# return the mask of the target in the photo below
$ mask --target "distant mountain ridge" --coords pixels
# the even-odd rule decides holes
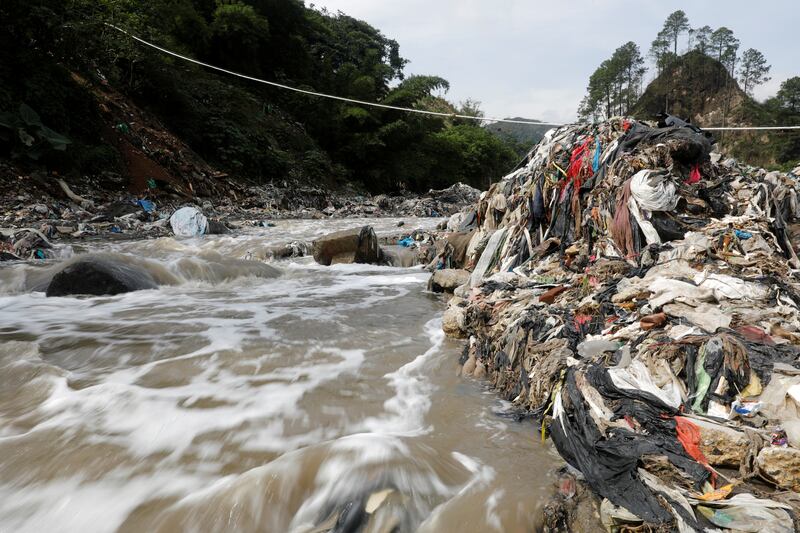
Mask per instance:
[[[530,125],[525,124],[496,122],[485,125],[486,130],[499,137],[505,140],[510,140],[519,147],[518,151],[522,154],[527,153],[531,146],[539,142],[547,131],[554,126],[539,124],[543,121],[519,117],[515,117],[511,118],[507,117],[506,120],[525,121],[530,123]]]

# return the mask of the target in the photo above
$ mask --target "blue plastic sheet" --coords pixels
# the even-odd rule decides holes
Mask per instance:
[[[594,172],[597,172],[600,166],[601,144],[599,138],[596,140],[596,144],[595,153],[593,158],[592,167]]]
[[[141,199],[137,201],[137,203],[145,212],[150,213],[154,212],[155,210],[155,204],[151,201],[145,199]]]

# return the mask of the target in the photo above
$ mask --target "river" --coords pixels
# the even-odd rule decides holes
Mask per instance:
[[[428,274],[424,270],[359,265],[317,266],[310,257],[275,262],[279,277],[264,276],[241,258],[256,256],[266,245],[302,240],[369,222],[379,234],[396,231],[397,219],[352,220],[278,221],[274,228],[253,228],[233,235],[184,240],[167,239],[121,242],[94,242],[61,249],[62,257],[99,251],[146,263],[171,280],[157,289],[106,297],[48,298],[33,289],[54,267],[19,265],[0,266],[0,531],[28,532],[201,531],[320,532],[360,521],[358,510],[369,508],[364,532],[519,532],[536,530],[543,504],[553,490],[552,471],[559,457],[540,442],[534,425],[508,417],[509,408],[483,384],[457,376],[461,343],[444,338],[441,329],[442,298],[425,291]],[[437,219],[405,219],[407,228],[435,226]]]

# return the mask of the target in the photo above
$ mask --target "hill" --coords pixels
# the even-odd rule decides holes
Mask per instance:
[[[738,125],[747,119],[747,104],[752,101],[739,87],[737,82],[720,62],[698,51],[691,51],[675,60],[665,68],[663,72],[650,83],[634,107],[632,114],[635,118],[650,119],[665,111],[671,114],[687,119],[700,126]]]
[[[500,138],[509,141],[519,148],[518,153],[523,156],[532,146],[540,141],[544,135],[553,126],[536,125],[542,121],[532,119],[528,119],[520,117],[514,117],[507,120],[525,121],[531,123],[531,125],[511,123],[503,123],[497,122],[486,124],[485,129]]]
[[[675,59],[647,87],[633,108],[632,116],[641,120],[651,120],[665,112],[684,118],[701,127],[784,125],[796,123],[797,117],[786,111],[773,98],[762,104],[747,95],[719,61],[698,51],[692,51]],[[721,149],[725,152],[748,163],[768,167],[792,168],[800,158],[800,144],[797,132],[785,131],[725,131],[715,132]]]
[[[97,2],[93,0],[6,0],[0,3],[0,164],[0,168],[19,168],[22,173],[57,173],[68,180],[127,181],[131,190],[152,179],[190,194],[198,188],[213,193],[219,177],[251,184],[296,183],[343,187],[354,185],[375,192],[439,189],[459,181],[479,185],[504,174],[517,157],[509,145],[473,123],[464,123],[298,94],[218,73],[178,60],[144,46],[106,25],[111,22],[149,41],[192,58],[258,78],[308,90],[401,107],[424,107],[448,90],[449,82],[437,76],[408,76],[398,43],[363,21],[306,6],[301,0],[239,0],[225,3],[205,0],[155,0],[148,2]]]

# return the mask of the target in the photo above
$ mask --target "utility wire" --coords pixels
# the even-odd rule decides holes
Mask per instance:
[[[440,112],[396,106],[326,94],[282,84],[257,78],[219,67],[182,55],[149,42],[114,25],[105,23],[110,27],[127,35],[133,39],[145,45],[177,58],[208,68],[245,79],[304,94],[362,105],[395,110],[442,117],[494,122],[550,126],[563,126],[563,123],[553,123],[483,117]]]
[[[105,25],[126,35],[138,42],[168,55],[211,69],[241,78],[287,90],[321,98],[325,98],[367,106],[448,118],[456,118],[480,121],[547,126],[563,126],[567,124],[507,119],[492,117],[479,117],[475,116],[440,112],[396,106],[326,94],[287,85],[250,76],[216,66],[182,55],[141,38],[113,24],[105,23]],[[709,127],[700,129],[712,131],[749,130],[789,130],[800,129],[800,126],[762,126],[758,127]]]

